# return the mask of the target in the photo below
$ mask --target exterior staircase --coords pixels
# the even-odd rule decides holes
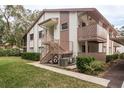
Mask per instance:
[[[65,50],[57,43],[52,41],[46,41],[48,42],[44,42],[43,44],[48,46],[49,47],[49,51],[47,52],[45,56],[41,57],[40,62],[40,63],[44,64],[42,63],[58,63],[59,59],[59,55],[60,57],[63,53],[64,55]]]

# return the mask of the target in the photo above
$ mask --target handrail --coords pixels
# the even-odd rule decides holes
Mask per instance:
[[[42,57],[40,61],[42,62],[46,56],[47,57],[50,53],[52,51],[47,52],[47,54],[43,57]]]
[[[78,29],[78,39],[81,40],[88,39],[97,38],[95,39],[99,38],[104,39],[106,40],[107,36],[107,30],[105,29],[101,26],[97,24],[93,24],[93,25],[86,26],[81,28],[80,26]]]

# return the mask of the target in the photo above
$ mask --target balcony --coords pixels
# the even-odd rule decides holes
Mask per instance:
[[[86,41],[84,40],[93,41],[102,42],[106,42],[107,36],[107,32],[106,34],[107,30],[102,27],[101,26],[97,24],[93,24],[93,25],[86,26],[81,28],[80,26],[78,29],[78,41]]]
[[[111,40],[119,44],[124,45],[124,36],[111,36],[110,39]]]

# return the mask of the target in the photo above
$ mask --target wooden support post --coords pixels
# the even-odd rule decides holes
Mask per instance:
[[[88,41],[86,39],[85,44],[85,53],[87,56],[88,52]]]

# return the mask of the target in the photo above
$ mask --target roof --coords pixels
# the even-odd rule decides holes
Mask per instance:
[[[47,12],[77,12],[75,11],[79,12],[83,11],[81,12],[85,11],[95,13],[93,14],[97,16],[97,19],[102,19],[105,23],[111,27],[111,29],[115,31],[116,32],[117,32],[113,27],[108,21],[109,20],[105,20],[107,19],[95,8],[65,8],[61,9],[43,9],[43,10],[39,16],[29,28],[26,34],[25,35],[30,31],[39,20],[44,13]]]
[[[95,8],[63,8],[61,9],[43,9],[43,11],[48,12],[70,12],[83,11],[93,11],[97,9]]]

